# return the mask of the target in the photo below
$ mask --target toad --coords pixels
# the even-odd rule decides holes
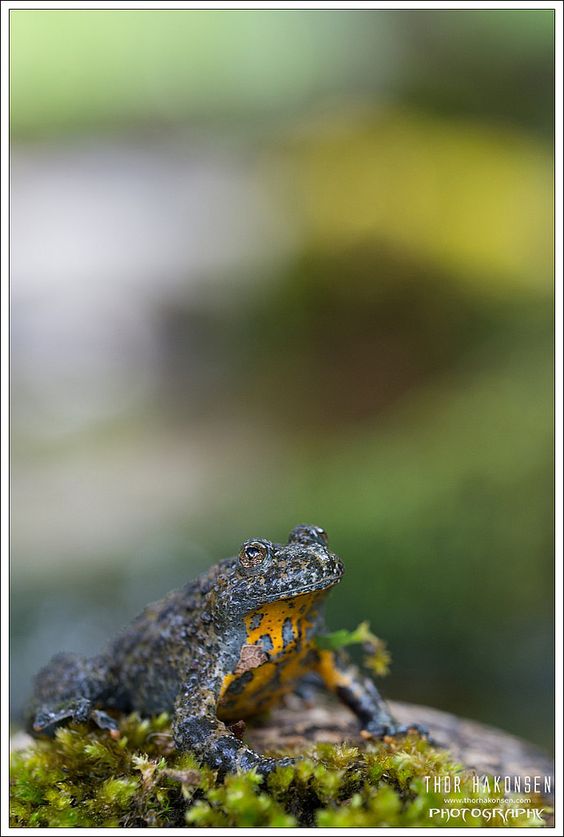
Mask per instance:
[[[266,711],[312,674],[356,714],[365,736],[379,738],[404,734],[408,728],[396,724],[372,680],[359,672],[343,651],[323,650],[316,645],[316,636],[324,633],[323,605],[328,592],[341,580],[344,569],[341,559],[329,549],[326,531],[315,525],[296,525],[284,546],[259,537],[244,541],[237,557],[225,559],[179,590],[146,607],[142,614],[98,656],[87,658],[65,653],[55,656],[37,676],[28,726],[33,735],[52,735],[57,726],[70,721],[91,722],[111,731],[118,730],[112,710],[149,716],[164,712],[171,713],[174,744],[181,750],[192,750],[200,760],[222,773],[254,768],[263,775],[294,760],[289,758],[270,758],[253,751],[240,739],[241,721]]]

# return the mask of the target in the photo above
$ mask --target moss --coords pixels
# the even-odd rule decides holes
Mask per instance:
[[[13,754],[11,769],[11,825],[18,827],[80,827],[269,826],[440,826],[448,823],[432,810],[444,807],[442,796],[425,791],[423,777],[441,774],[458,775],[463,779],[459,797],[476,801],[462,805],[474,811],[465,824],[469,826],[501,825],[490,813],[496,806],[495,802],[477,804],[478,795],[472,793],[469,774],[444,750],[436,749],[414,734],[404,739],[364,743],[360,746],[316,744],[293,766],[279,769],[265,780],[253,772],[219,778],[213,771],[198,764],[193,755],[174,751],[167,715],[144,721],[133,715],[121,720],[119,737],[80,724],[60,729],[53,740],[35,742],[27,749]],[[526,811],[547,805],[534,798],[529,805],[519,805],[523,812],[506,824],[516,826],[543,824],[531,820]]]

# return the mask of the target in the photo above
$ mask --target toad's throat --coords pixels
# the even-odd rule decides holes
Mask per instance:
[[[292,689],[296,681],[312,668],[313,658],[316,652],[313,640],[314,623],[317,613],[317,606],[325,591],[315,591],[263,605],[245,616],[245,640],[233,671],[226,675],[222,684],[217,716],[223,720],[238,720],[266,710]]]

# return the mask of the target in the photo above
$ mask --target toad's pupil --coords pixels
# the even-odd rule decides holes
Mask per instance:
[[[243,555],[244,563],[255,565],[259,563],[263,560],[265,552],[264,550],[258,546],[247,546],[244,551]]]

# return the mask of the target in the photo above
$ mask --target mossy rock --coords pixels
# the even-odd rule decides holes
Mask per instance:
[[[246,732],[248,740],[263,752],[304,754],[295,766],[278,769],[264,781],[253,772],[219,778],[210,768],[200,766],[192,754],[180,754],[173,749],[168,716],[142,720],[134,715],[121,719],[119,736],[78,724],[58,730],[55,740],[35,742],[19,738],[21,747],[12,754],[11,783],[11,824],[16,827],[198,827],[309,826],[329,827],[516,826],[546,825],[550,820],[550,799],[527,793],[528,803],[522,803],[501,792],[490,792],[484,804],[482,792],[473,790],[472,775],[492,772],[498,775],[551,775],[551,766],[543,756],[510,735],[433,710],[396,704],[392,708],[400,720],[416,720],[427,724],[437,742],[451,747],[433,746],[415,733],[400,739],[373,741],[361,738],[349,711],[331,703],[312,706],[294,699]],[[450,807],[468,809],[464,821],[445,821],[443,794],[426,788],[425,777],[452,776],[461,778],[460,791],[448,794]],[[520,810],[501,822],[495,810]],[[535,809],[544,809],[542,820],[532,813]]]

